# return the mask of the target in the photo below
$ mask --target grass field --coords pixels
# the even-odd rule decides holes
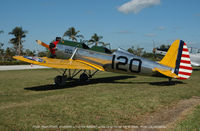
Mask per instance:
[[[194,71],[191,78],[189,80],[181,81],[175,80],[175,84],[169,85],[166,78],[151,77],[137,76],[133,76],[102,72],[96,75],[91,81],[86,84],[81,83],[77,80],[70,82],[69,81],[65,87],[55,87],[53,84],[54,77],[59,74],[56,70],[48,69],[44,69],[40,70],[31,70],[9,71],[0,71],[0,130],[10,129],[21,130],[33,130],[40,126],[92,126],[124,126],[129,125],[140,126],[145,125],[146,116],[150,116],[155,113],[172,107],[182,100],[190,99],[194,96],[200,96],[200,71],[198,70]],[[200,124],[199,117],[196,121],[196,115],[200,115],[200,109],[198,105],[190,114],[173,126],[173,129],[177,130],[182,129],[200,129],[197,125]],[[162,126],[162,121],[159,122]]]

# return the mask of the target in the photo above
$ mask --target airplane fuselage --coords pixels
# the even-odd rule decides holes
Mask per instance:
[[[200,53],[195,53],[197,54],[190,54],[191,62],[192,65],[195,66],[200,66]]]
[[[120,48],[116,49],[118,50],[112,53],[113,54],[108,54],[94,51],[80,48],[72,47],[74,46],[69,46],[61,44],[58,44],[57,46],[56,53],[56,57],[60,59],[70,59],[72,56],[73,58],[72,59],[76,59],[83,60],[96,65],[102,66],[106,71],[120,73],[138,74],[147,75],[153,75],[154,73],[153,69],[156,68],[167,70],[171,70],[173,73],[174,69],[171,68],[160,64],[158,63],[132,54],[127,51]]]

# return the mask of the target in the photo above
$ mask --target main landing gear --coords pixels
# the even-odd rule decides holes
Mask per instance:
[[[69,69],[65,69],[62,75],[59,75],[54,78],[54,81],[57,86],[63,86],[65,85],[67,80],[71,80],[75,77],[80,73],[81,73],[79,78],[80,82],[86,82],[90,79],[88,78],[91,78],[99,71],[97,70],[93,72],[89,70],[75,70],[77,69],[73,70]]]
[[[55,77],[54,80],[55,84],[59,86],[61,86],[65,85],[67,80],[67,76],[61,76],[59,75]]]
[[[86,82],[89,78],[89,77],[86,73],[82,73],[79,78],[81,82]]]

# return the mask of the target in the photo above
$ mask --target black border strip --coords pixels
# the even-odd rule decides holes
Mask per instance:
[[[177,56],[176,65],[174,73],[177,75],[178,75],[180,64],[182,54],[184,43],[184,41],[180,40],[180,42]]]

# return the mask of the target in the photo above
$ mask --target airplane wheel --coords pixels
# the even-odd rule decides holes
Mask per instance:
[[[83,73],[80,75],[80,81],[82,82],[87,81],[89,77],[88,76],[87,74]]]
[[[66,76],[56,76],[54,80],[55,84],[59,86],[61,86],[65,85],[66,81]]]

